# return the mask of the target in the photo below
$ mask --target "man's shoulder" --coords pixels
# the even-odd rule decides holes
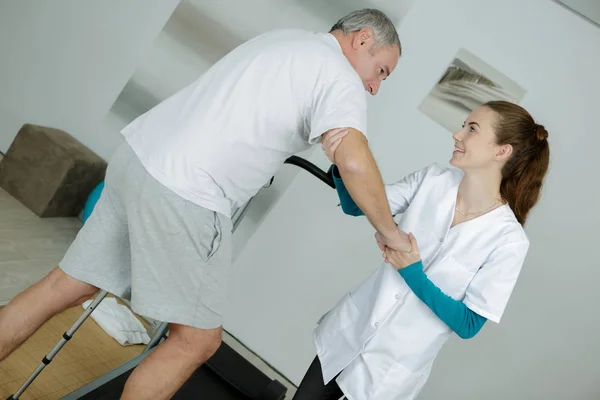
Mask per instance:
[[[324,86],[323,90],[335,87],[355,87],[360,91],[364,91],[359,77],[343,53],[340,45],[335,37],[328,33],[296,29],[278,29],[266,32],[253,39],[257,51],[263,55],[258,57],[268,64],[279,69],[289,68],[294,71],[303,71],[294,75],[295,79],[315,81]]]
[[[258,46],[263,51],[282,56],[289,60],[289,56],[295,54],[301,57],[290,59],[315,64],[336,61],[349,65],[338,42],[332,35],[327,33],[296,29],[278,29],[266,32],[250,40],[248,43],[253,43]]]
[[[290,28],[286,28],[284,29],[276,29],[267,31],[256,36],[248,41],[247,43],[254,43],[258,42],[266,44],[279,44],[291,46],[287,48],[291,50],[297,47],[301,47],[306,45],[310,45],[319,47],[327,44],[326,35],[325,33],[306,30]]]

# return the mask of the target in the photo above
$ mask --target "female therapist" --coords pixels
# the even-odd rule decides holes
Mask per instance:
[[[343,297],[320,321],[314,335],[317,354],[295,395],[294,400],[336,400],[344,396],[351,400],[406,400],[415,398],[426,382],[437,354],[452,332],[465,339],[475,336],[487,320],[499,323],[527,254],[529,241],[522,227],[530,210],[537,202],[549,162],[549,148],[546,128],[536,123],[526,110],[512,103],[497,101],[486,104],[471,113],[460,130],[454,134],[455,148],[450,163],[455,169],[433,164],[410,175],[396,183],[385,186],[393,215],[403,214],[398,229],[411,234],[412,251],[407,253],[384,250],[386,261],[373,275]],[[338,171],[334,169],[337,189],[344,213],[356,216],[363,214],[345,189]],[[331,161],[344,133],[325,138],[323,145]]]

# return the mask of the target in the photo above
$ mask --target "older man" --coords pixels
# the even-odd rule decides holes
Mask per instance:
[[[132,309],[139,314],[170,323],[170,336],[133,371],[124,389],[122,399],[168,399],[220,345],[222,313],[231,258],[231,215],[263,186],[288,157],[320,142],[322,134],[341,128],[349,131],[335,152],[335,161],[350,194],[371,222],[382,245],[402,250],[409,244],[392,219],[379,171],[367,144],[366,92],[374,96],[396,66],[402,49],[393,23],[379,10],[367,9],[353,12],[339,20],[327,34],[295,30],[277,30],[260,35],[231,51],[197,80],[134,121],[123,130],[125,141],[109,163],[104,191],[91,216],[61,262],[48,276],[18,296],[0,314],[0,360],[4,359],[56,313],[83,302],[101,288],[121,297],[130,290]]]

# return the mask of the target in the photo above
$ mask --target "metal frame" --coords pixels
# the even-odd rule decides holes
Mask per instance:
[[[51,363],[54,357],[72,337],[74,334],[106,296],[109,293],[101,290],[94,300],[68,331],[64,333],[62,338],[52,350],[43,359],[41,363],[27,380],[18,390],[15,394],[11,395],[7,400],[17,400],[25,391],[43,370],[48,365]]]

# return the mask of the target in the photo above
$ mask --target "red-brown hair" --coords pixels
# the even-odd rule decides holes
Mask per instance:
[[[500,191],[503,198],[509,205],[520,223],[524,224],[529,212],[539,200],[542,185],[549,166],[550,152],[547,138],[548,133],[544,126],[537,124],[529,113],[518,105],[504,101],[493,101],[483,104],[496,112],[498,120],[495,126],[495,134],[499,145],[509,144],[513,147],[511,156],[502,169],[502,179]]]

